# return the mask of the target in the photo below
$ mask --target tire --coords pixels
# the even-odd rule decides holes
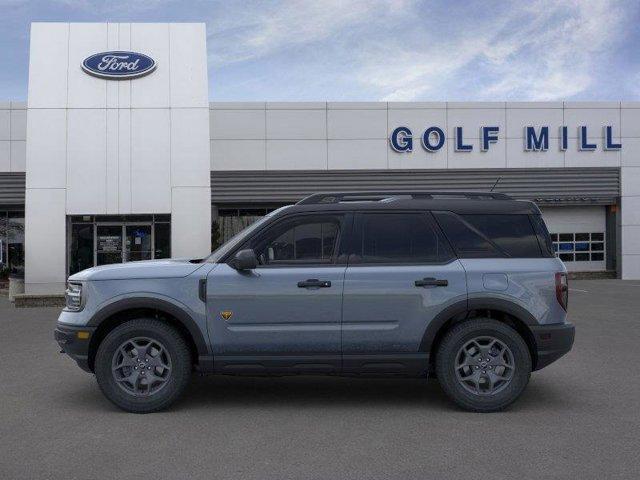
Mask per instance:
[[[443,337],[436,354],[436,369],[437,377],[445,393],[459,406],[467,410],[477,412],[490,412],[499,411],[510,405],[521,395],[529,381],[532,365],[530,352],[524,340],[516,330],[505,324],[492,319],[481,318],[464,321],[453,326]]]
[[[116,406],[128,412],[137,413],[148,413],[164,409],[173,403],[182,394],[189,382],[192,368],[191,355],[185,340],[177,330],[162,321],[151,319],[134,319],[118,326],[107,335],[99,345],[95,360],[95,373],[98,384],[104,395]]]

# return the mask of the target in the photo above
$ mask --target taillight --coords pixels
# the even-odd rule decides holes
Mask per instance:
[[[567,274],[562,272],[555,273],[555,282],[556,296],[557,300],[562,307],[566,312],[568,303],[568,290],[569,292],[568,283],[568,279]]]

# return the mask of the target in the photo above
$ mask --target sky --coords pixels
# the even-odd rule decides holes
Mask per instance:
[[[207,30],[210,101],[475,101],[616,100],[640,100],[640,4],[639,0],[486,1],[342,0],[193,1],[149,0],[125,1],[57,0],[47,1],[0,0],[0,100],[26,100],[28,73],[29,27],[31,21],[125,22],[206,22]]]

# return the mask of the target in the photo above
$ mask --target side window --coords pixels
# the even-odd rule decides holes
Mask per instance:
[[[337,247],[341,224],[341,216],[302,216],[282,222],[269,229],[266,233],[251,241],[243,248],[253,248],[257,256],[260,265],[272,265],[333,263]]]
[[[528,215],[520,214],[502,214],[484,215],[463,215],[464,220],[481,232],[511,257],[518,258],[538,258],[542,256],[540,246],[536,235]]]
[[[425,213],[418,212],[414,213],[364,213],[359,218],[359,238],[355,240],[354,251],[356,256],[354,263],[440,263],[445,262],[453,258],[453,254],[448,244],[433,224],[430,217]]]
[[[467,223],[457,215],[450,212],[434,212],[435,217],[460,258],[495,258],[504,256],[486,237]]]

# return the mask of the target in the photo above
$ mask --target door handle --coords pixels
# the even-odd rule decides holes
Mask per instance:
[[[413,284],[417,287],[427,287],[431,286],[436,287],[443,287],[448,286],[448,280],[444,279],[437,279],[430,277],[424,278],[420,280],[416,280]]]
[[[327,281],[315,279],[307,279],[309,280],[297,282],[297,286],[300,288],[326,288],[331,287],[331,281]]]

